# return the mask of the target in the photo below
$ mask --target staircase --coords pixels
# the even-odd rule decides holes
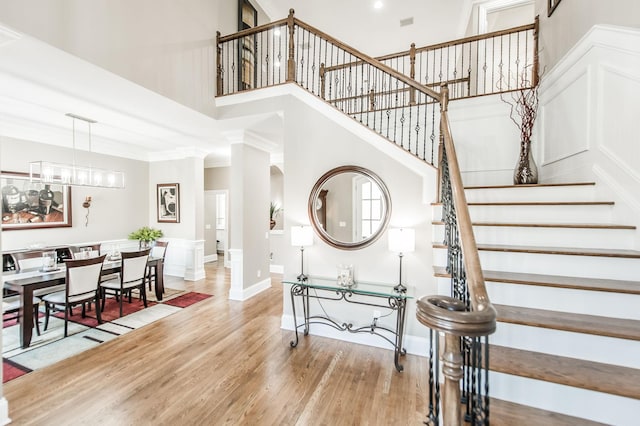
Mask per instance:
[[[592,421],[618,425],[638,424],[640,408],[640,276],[640,251],[631,250],[636,226],[612,224],[614,204],[607,200],[596,199],[594,183],[547,185],[467,187],[465,191],[489,295],[497,311],[497,332],[490,337],[490,366],[491,424],[586,425]],[[434,264],[446,266],[446,247],[442,244],[444,233],[439,204],[434,204]],[[450,278],[443,266],[434,266],[440,294],[450,294]]]

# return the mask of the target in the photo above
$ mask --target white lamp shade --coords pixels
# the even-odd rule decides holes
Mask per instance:
[[[300,247],[309,246],[313,244],[313,230],[311,226],[295,226],[291,228],[291,245]]]
[[[400,253],[404,253],[413,252],[415,249],[415,230],[407,228],[398,228],[394,229],[390,229],[388,233],[389,245],[389,250],[393,252]]]

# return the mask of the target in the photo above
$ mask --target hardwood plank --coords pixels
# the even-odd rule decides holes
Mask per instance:
[[[534,379],[616,395],[637,399],[640,399],[640,370],[572,358],[562,357],[536,352],[520,350],[502,346],[490,345],[491,370],[507,374]]]
[[[472,222],[472,226],[479,226],[510,227],[521,227],[544,228],[557,228],[580,229],[604,229],[627,230],[635,230],[636,226],[631,225],[609,224],[587,223],[514,223],[492,222]],[[444,225],[443,220],[436,220],[432,221],[432,225]]]
[[[547,254],[568,255],[625,258],[640,259],[640,251],[633,250],[619,249],[589,248],[555,247],[531,246],[497,245],[499,244],[478,244],[477,248],[481,251],[512,252],[538,254]],[[444,243],[433,243],[434,248],[442,249],[447,247]]]
[[[516,284],[541,286],[593,291],[598,291],[631,294],[640,294],[640,282],[636,281],[630,281],[580,277],[574,277],[550,275],[486,270],[482,270],[485,281]],[[434,267],[434,276],[449,278],[452,276],[447,272],[445,267]]]
[[[596,426],[605,424],[558,413],[548,411],[493,398],[490,398],[490,422],[492,426],[510,426],[522,424],[523,419],[526,419],[526,424],[533,425],[556,426]]]
[[[493,305],[497,311],[497,321],[501,322],[574,332],[640,341],[640,321],[599,316],[570,313],[505,305]]]
[[[540,183],[536,184],[506,185],[499,185],[477,186],[465,186],[464,188],[465,190],[470,189],[470,190],[479,189],[488,189],[511,188],[515,189],[518,188],[553,187],[578,186],[594,186],[596,182],[576,182],[572,183]]]

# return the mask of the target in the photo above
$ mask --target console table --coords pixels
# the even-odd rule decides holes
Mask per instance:
[[[403,367],[399,362],[399,356],[405,355],[406,351],[403,347],[403,336],[405,321],[406,300],[412,297],[394,290],[392,285],[358,282],[352,287],[338,286],[336,278],[308,277],[307,281],[283,280],[283,283],[291,285],[290,291],[293,313],[295,339],[290,342],[291,347],[296,347],[299,341],[298,336],[298,327],[304,327],[304,336],[308,335],[310,324],[321,324],[328,325],[340,331],[347,331],[353,333],[365,333],[377,335],[391,344],[395,351],[394,360],[397,371],[403,371]],[[351,323],[339,323],[325,315],[315,314],[311,316],[309,303],[310,299],[316,299],[342,302],[394,310],[396,317],[396,324],[394,329],[379,325],[375,319],[368,325],[356,327]],[[296,311],[296,298],[300,298],[302,302],[304,324],[298,325]],[[392,338],[379,332],[386,331]]]

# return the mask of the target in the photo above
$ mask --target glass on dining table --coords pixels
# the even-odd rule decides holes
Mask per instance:
[[[47,272],[48,271],[52,271],[56,269],[57,265],[57,255],[56,251],[46,251],[42,253],[43,258],[42,267],[43,271]]]

